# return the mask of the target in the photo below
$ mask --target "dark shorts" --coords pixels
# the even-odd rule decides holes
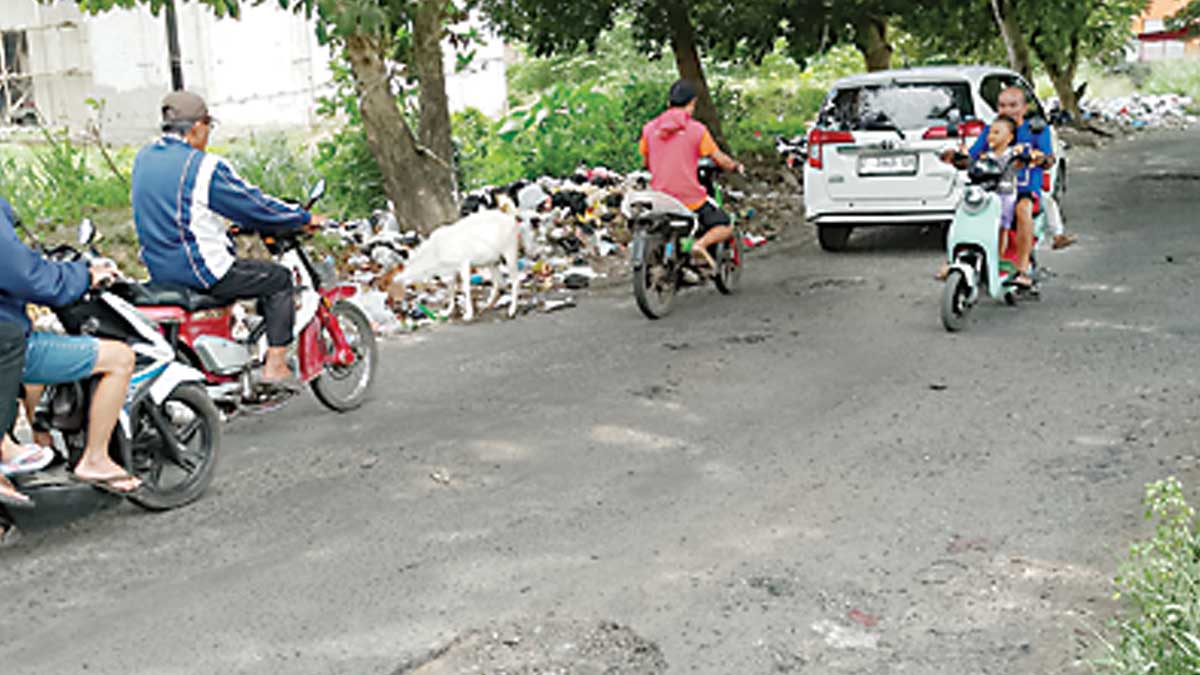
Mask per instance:
[[[694,211],[698,218],[700,226],[697,235],[699,237],[715,227],[724,226],[728,226],[732,224],[729,216],[725,212],[718,208],[711,202],[706,202],[699,208]]]

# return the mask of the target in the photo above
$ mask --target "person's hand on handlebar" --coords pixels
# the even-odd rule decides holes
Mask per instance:
[[[309,223],[304,226],[305,231],[309,233],[314,233],[324,228],[329,221],[329,218],[323,215],[316,213],[312,213]]]
[[[120,271],[111,260],[93,260],[89,265],[89,271],[91,283],[91,287],[96,288],[108,285],[117,280],[121,277]]]

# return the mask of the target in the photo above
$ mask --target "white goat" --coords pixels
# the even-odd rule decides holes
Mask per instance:
[[[470,322],[474,317],[474,305],[471,293],[471,267],[490,267],[492,271],[492,290],[485,309],[491,309],[499,298],[501,290],[501,268],[506,274],[511,286],[510,318],[515,316],[518,306],[519,281],[518,256],[520,248],[533,257],[539,251],[531,226],[508,211],[512,207],[510,202],[499,210],[489,210],[473,213],[452,224],[437,229],[412,253],[404,270],[394,278],[394,283],[406,285],[437,277],[449,283],[450,299],[446,311],[446,316],[454,315],[459,274],[464,292],[463,319]]]

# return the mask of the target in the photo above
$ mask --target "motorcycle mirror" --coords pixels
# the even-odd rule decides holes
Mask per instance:
[[[948,138],[957,138],[959,135],[959,125],[961,121],[961,113],[956,109],[951,109],[947,114],[947,124],[946,126]]]
[[[324,178],[320,178],[310,191],[309,196],[309,203],[311,204],[316,202],[325,194],[326,188],[326,182]]]
[[[84,218],[79,225],[78,236],[78,243],[82,246],[89,246],[93,241],[96,234],[96,229],[90,218]]]
[[[1033,135],[1040,135],[1046,128],[1047,124],[1045,119],[1039,116],[1029,119],[1029,128]]]

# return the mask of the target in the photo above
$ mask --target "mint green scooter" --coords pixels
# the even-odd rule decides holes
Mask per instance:
[[[1014,246],[1011,242],[1003,259],[999,254],[999,236],[1010,236],[1008,232],[1000,233],[1001,201],[995,190],[1003,174],[1003,167],[994,159],[982,158],[968,169],[968,183],[951,224],[946,241],[949,269],[944,286],[941,307],[941,320],[947,331],[956,332],[965,328],[970,313],[984,291],[995,300],[1003,297],[1007,304],[1015,305],[1019,295],[1038,298],[1037,285],[1027,291],[1006,283],[1017,274]],[[1048,230],[1044,209],[1034,215],[1035,242],[1043,240]],[[1031,273],[1036,273],[1037,261],[1031,256]]]

